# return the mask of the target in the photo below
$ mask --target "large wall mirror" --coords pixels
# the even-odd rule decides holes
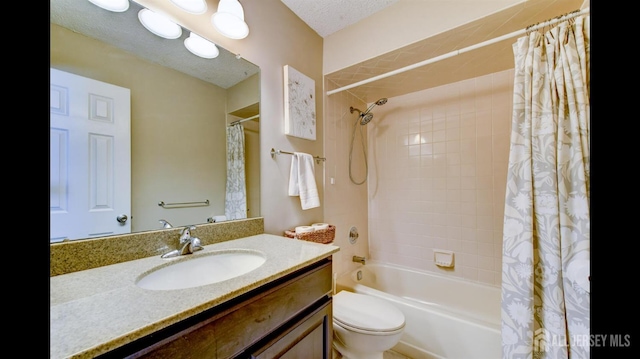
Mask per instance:
[[[161,220],[174,227],[225,220],[241,219],[242,215],[226,216],[225,205],[227,182],[227,133],[231,127],[244,129],[244,165],[246,196],[246,218],[260,217],[259,130],[260,68],[218,46],[220,54],[214,59],[200,58],[188,51],[183,42],[191,33],[183,27],[181,38],[171,40],[158,37],[142,26],[138,19],[138,12],[143,8],[132,0],[126,12],[111,12],[98,7],[87,0],[50,0],[50,65],[52,74],[60,72],[128,89],[130,110],[130,213],[121,213],[110,207],[114,197],[128,191],[110,182],[90,182],[89,188],[77,190],[69,179],[76,170],[76,162],[89,163],[89,178],[101,176],[110,171],[119,172],[117,160],[123,157],[112,152],[110,139],[90,141],[77,147],[68,147],[66,141],[72,141],[54,123],[54,101],[57,109],[67,106],[67,97],[73,98],[63,86],[52,87],[51,142],[51,223],[74,230],[67,233],[51,230],[50,242],[98,237],[168,228]],[[67,216],[62,226],[55,216],[71,214],[73,206],[82,207],[82,212],[98,213],[107,224],[94,223],[91,229],[74,231],[93,219],[85,215],[78,218]],[[110,115],[109,105],[117,107],[120,103],[92,95],[89,89],[89,97],[98,97],[96,111]],[[89,204],[74,204],[77,191],[89,196]],[[74,121],[73,115],[59,121]],[[115,224],[120,231],[108,229]]]

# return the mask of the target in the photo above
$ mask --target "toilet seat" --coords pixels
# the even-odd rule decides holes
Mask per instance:
[[[403,329],[405,325],[405,318],[403,313],[397,308],[391,304],[381,299],[368,295],[346,291],[343,290],[333,296],[333,318],[335,323],[349,330],[360,333],[376,335],[392,335]]]

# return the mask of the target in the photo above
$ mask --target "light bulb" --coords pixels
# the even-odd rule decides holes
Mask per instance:
[[[129,7],[129,0],[87,0],[95,5],[107,10],[115,12],[122,12],[126,11]]]
[[[236,0],[220,0],[217,11],[212,16],[211,21],[215,29],[225,36],[232,39],[241,39],[248,36],[249,30],[248,26],[244,21],[244,12],[241,4]]]
[[[196,55],[205,58],[209,59],[217,57],[219,55],[219,51],[215,44],[211,42],[192,32],[191,32],[189,37],[184,40],[185,47],[191,52]]]
[[[139,11],[138,17],[143,26],[148,30],[158,36],[169,39],[176,39],[180,37],[182,33],[182,28],[178,25],[163,15],[154,12],[146,8]]]

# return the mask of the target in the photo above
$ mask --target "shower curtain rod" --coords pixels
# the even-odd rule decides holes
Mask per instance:
[[[398,74],[420,67],[446,59],[473,50],[498,42],[514,37],[519,36],[546,26],[548,26],[585,14],[591,12],[588,7],[581,10],[577,10],[543,22],[508,34],[454,51],[410,65],[376,76],[345,86],[332,90],[326,92],[327,95],[331,95],[346,90],[366,84]]]
[[[256,115],[246,118],[234,121],[228,125],[229,127],[232,126],[239,124],[243,122],[247,121],[260,117],[259,113],[258,115]]]

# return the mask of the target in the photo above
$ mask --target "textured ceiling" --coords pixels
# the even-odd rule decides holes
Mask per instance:
[[[323,38],[341,29],[357,22],[397,2],[399,0],[280,0]]]
[[[243,59],[237,59],[235,55],[218,46],[221,55],[213,59],[205,59],[195,56],[184,47],[184,39],[189,36],[189,31],[183,30],[181,38],[171,40],[158,37],[144,28],[138,20],[138,12],[142,7],[134,1],[130,1],[130,7],[126,12],[120,13],[111,12],[100,8],[85,0],[50,0],[50,22],[86,36],[100,40],[155,63],[171,68],[211,83],[226,89],[251,76],[259,71],[258,67]]]

